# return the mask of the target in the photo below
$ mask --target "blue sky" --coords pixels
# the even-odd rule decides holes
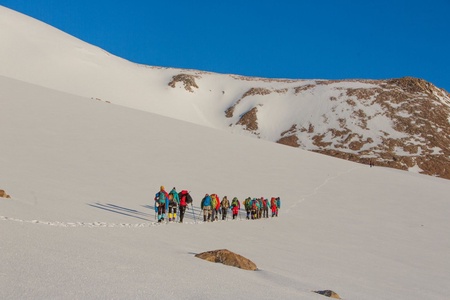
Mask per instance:
[[[221,1],[209,0],[183,1],[179,0],[163,1],[144,0],[138,1],[75,0],[20,0],[6,1],[0,0],[0,4],[40,20],[92,44],[131,61],[148,65],[195,69],[214,72],[275,78],[314,79],[345,79],[358,78],[381,79],[411,76],[423,78],[450,92],[450,0],[410,1],[402,0],[353,1],[347,0],[304,0],[233,0]]]

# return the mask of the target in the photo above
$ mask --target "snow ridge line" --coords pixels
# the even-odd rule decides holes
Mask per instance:
[[[301,196],[300,200],[295,201],[290,207],[285,210],[285,213],[289,213],[290,210],[306,200],[306,199],[315,195],[325,186],[331,181],[342,176],[346,174],[348,174],[356,170],[361,168],[361,166],[356,166],[346,171],[340,172],[336,175],[332,177],[327,177],[324,181],[324,182],[319,185],[309,194],[302,196]]]
[[[96,222],[64,222],[54,221],[54,222],[34,220],[23,220],[4,216],[0,216],[0,221],[10,221],[24,223],[30,223],[35,224],[46,225],[56,227],[79,227],[98,228],[102,227],[104,228],[108,227],[109,228],[144,228],[161,226],[167,224],[167,223],[150,222],[146,223],[138,223],[134,224],[128,223],[118,223]],[[191,222],[185,222],[182,224],[195,224],[197,223]]]

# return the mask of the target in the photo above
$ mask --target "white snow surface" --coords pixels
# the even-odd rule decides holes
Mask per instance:
[[[185,101],[178,97],[158,99],[158,93],[166,95],[157,81],[167,82],[178,70],[153,68],[132,64],[27,17],[0,7],[0,39],[9,41],[11,47],[0,46],[0,187],[13,197],[0,201],[0,299],[227,299],[325,299],[312,291],[331,289],[345,299],[448,299],[450,292],[450,222],[450,186],[447,180],[385,168],[374,168],[224,131],[208,113],[214,115],[216,104],[205,105],[214,97],[189,97],[184,90],[166,87],[171,94],[183,93]],[[243,210],[239,219],[208,223],[199,222],[200,200],[205,193],[216,193],[221,197],[282,197],[280,217],[258,220],[245,220]],[[153,196],[161,187],[190,190],[194,200],[193,209],[187,211],[185,223],[157,224],[155,220]],[[195,253],[224,248],[238,253],[254,261],[260,270],[252,272],[204,261],[194,257]],[[223,95],[221,85],[246,92],[246,88],[232,76],[209,74],[201,79],[213,82],[218,90],[210,91],[218,100]],[[12,59],[20,53],[27,61]]]

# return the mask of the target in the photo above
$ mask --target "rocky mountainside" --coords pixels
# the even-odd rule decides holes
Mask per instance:
[[[238,134],[249,135],[262,139],[354,161],[407,170],[450,179],[450,97],[448,93],[423,80],[409,77],[387,80],[297,80],[260,78],[140,65],[120,58],[43,23],[0,6],[0,66],[0,76],[13,79],[91,99],[119,105]]]
[[[357,162],[413,171],[434,176],[450,179],[450,95],[445,91],[424,80],[410,77],[387,80],[317,80],[313,81],[277,80],[242,77],[235,77],[239,80],[254,82],[254,86],[231,97],[235,99],[222,114],[233,131],[244,130],[260,138],[271,140],[275,142]],[[201,80],[202,74],[195,75],[181,74],[174,76],[169,86],[175,88],[178,81],[190,94],[203,87],[196,82]],[[286,105],[287,110],[280,113],[280,108]],[[276,127],[278,134],[269,134]]]

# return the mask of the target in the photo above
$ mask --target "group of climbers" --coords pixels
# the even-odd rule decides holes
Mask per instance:
[[[281,206],[281,202],[280,197],[272,197],[270,201],[264,197],[258,198],[253,198],[249,197],[244,200],[244,207],[246,211],[246,219],[250,219],[269,218],[269,208],[271,209],[272,217],[278,217],[278,211]]]
[[[240,208],[240,202],[236,196],[231,202],[231,205],[226,195],[221,202],[217,194],[206,194],[201,203],[201,208],[203,212],[203,221],[205,222],[209,221],[213,222],[218,220],[218,212],[220,211],[222,215],[222,220],[226,220],[228,209],[231,209],[232,213],[232,219],[237,219]],[[259,198],[254,198],[248,197],[243,203],[247,214],[245,218],[250,219],[269,218],[269,206],[272,212],[272,217],[278,217],[278,211],[281,205],[281,201],[279,197],[272,197],[270,202],[263,197]]]
[[[183,190],[178,193],[175,187],[168,193],[165,190],[164,186],[160,186],[160,191],[156,193],[154,200],[155,200],[155,212],[157,212],[159,224],[165,220],[166,211],[168,210],[169,222],[176,221],[177,217],[177,207],[179,210],[179,216],[181,224],[183,221],[187,205],[193,203],[192,198],[187,190]]]
[[[187,205],[193,202],[192,198],[187,190],[183,190],[178,193],[175,187],[168,193],[165,190],[164,186],[160,186],[160,191],[155,194],[155,212],[157,212],[158,222],[165,221],[166,211],[168,212],[168,221],[173,222],[177,220],[177,208],[179,211],[179,220],[181,224],[183,221]],[[227,219],[228,210],[231,210],[233,220],[237,219],[241,205],[237,197],[234,197],[230,202],[226,195],[223,197],[222,202],[217,194],[206,194],[202,200],[200,205],[203,215],[203,222],[210,222],[218,221],[220,214],[223,221]],[[258,198],[247,197],[243,203],[247,219],[269,218],[269,207],[273,217],[278,217],[278,211],[280,208],[281,202],[279,197],[272,197],[270,201],[264,197]]]

